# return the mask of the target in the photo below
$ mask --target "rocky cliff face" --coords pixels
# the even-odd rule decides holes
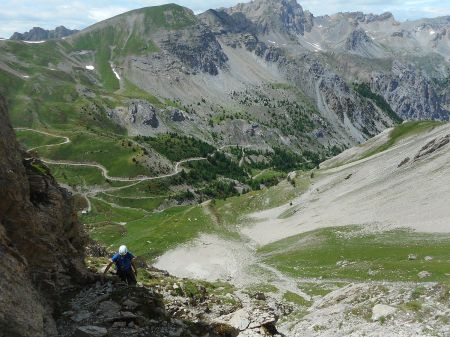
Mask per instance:
[[[194,71],[199,71],[213,75],[217,75],[220,69],[225,68],[228,59],[212,32],[205,25],[197,25],[189,29],[170,32],[161,41],[162,46],[171,54],[178,58],[182,63],[186,67]]]
[[[305,31],[310,31],[313,24],[313,17],[311,13],[307,11],[303,11],[303,8],[298,4],[296,0],[283,0],[279,1],[271,0],[259,0],[244,4],[240,4],[225,11],[232,15],[240,12],[252,22],[259,33],[266,34],[273,32],[282,32],[294,35],[298,34],[303,35]]]
[[[391,73],[378,73],[376,72],[372,74],[372,86],[374,90],[382,95],[398,115],[405,119],[415,120],[426,119],[431,119],[448,120],[449,116],[442,106],[442,98],[437,95],[437,89],[428,76],[422,72],[418,71],[411,66],[402,63],[398,61],[393,61]]]
[[[84,250],[84,238],[72,206],[72,199],[68,192],[60,187],[49,173],[48,169],[38,160],[29,158],[16,141],[14,132],[9,122],[4,100],[0,98],[0,186],[1,190],[0,207],[0,286],[2,290],[0,294],[0,335],[5,337],[26,336],[52,336],[56,334],[56,328],[51,314],[56,310],[61,295],[86,281],[89,275],[83,266]]]
[[[74,34],[78,32],[78,30],[71,30],[63,26],[59,26],[52,30],[46,30],[42,28],[38,27],[33,27],[30,31],[23,33],[16,32],[9,38],[12,40],[37,41],[40,41],[65,37]]]

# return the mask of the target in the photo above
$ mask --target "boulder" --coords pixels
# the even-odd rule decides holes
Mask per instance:
[[[422,271],[418,273],[418,277],[421,279],[427,278],[431,276],[432,274],[430,272],[426,271]]]
[[[175,108],[171,110],[170,115],[170,119],[174,122],[182,122],[186,120],[187,118],[184,112],[178,109]]]
[[[372,310],[372,319],[373,321],[377,321],[381,319],[391,315],[395,313],[397,309],[391,306],[382,304],[378,304],[374,306]]]
[[[417,260],[417,255],[413,254],[409,254],[408,256],[408,260],[412,260],[410,261],[414,260]]]

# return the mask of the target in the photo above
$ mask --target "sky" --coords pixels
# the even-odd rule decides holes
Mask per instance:
[[[37,26],[47,29],[52,29],[59,25],[63,25],[71,29],[82,29],[94,23],[133,9],[149,6],[160,5],[166,3],[177,3],[192,9],[196,14],[211,8],[229,7],[241,2],[248,2],[244,0],[174,0],[170,1],[158,0],[130,0],[126,1],[112,0],[76,0],[72,1],[50,0],[0,0],[0,37],[8,39],[15,31],[22,32],[27,31],[33,27]],[[362,11],[366,13],[380,13],[388,11],[392,12],[397,20],[403,21],[427,17],[450,15],[450,1],[446,0],[302,0],[297,0],[303,8],[312,12],[315,16],[347,11]]]

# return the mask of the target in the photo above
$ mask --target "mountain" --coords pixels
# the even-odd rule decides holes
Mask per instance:
[[[10,40],[37,41],[42,41],[52,39],[58,39],[66,37],[76,33],[80,30],[70,30],[63,26],[59,26],[52,30],[46,30],[42,28],[38,27],[34,27],[29,31],[24,33],[20,33],[16,32],[10,37]]]
[[[71,30],[63,26],[59,26],[52,30],[48,30],[38,27],[33,27],[30,31],[22,33],[16,32],[10,37],[10,40],[39,41],[54,39],[60,39],[76,33],[80,30]]]
[[[98,23],[70,36],[31,44],[13,40],[0,41],[0,87],[10,104],[12,125],[75,139],[83,144],[71,143],[64,147],[43,147],[37,142],[38,151],[54,163],[65,161],[98,163],[115,178],[164,176],[180,169],[180,162],[200,157],[208,159],[208,163],[187,163],[186,170],[195,169],[172,189],[177,199],[166,200],[170,205],[201,202],[211,197],[236,194],[276,183],[279,179],[267,174],[262,181],[252,179],[256,170],[274,169],[283,176],[295,169],[316,167],[323,160],[364,141],[405,120],[448,120],[450,103],[448,47],[447,31],[449,22],[447,17],[399,23],[390,13],[375,15],[356,12],[315,17],[295,1],[258,0],[232,7],[213,10],[197,15],[187,8],[171,4],[134,10]],[[122,154],[120,166],[106,155],[107,151]],[[107,148],[101,157],[93,146],[98,142]],[[225,162],[236,169],[227,170],[220,164]],[[162,144],[170,144],[173,149],[169,151]]]

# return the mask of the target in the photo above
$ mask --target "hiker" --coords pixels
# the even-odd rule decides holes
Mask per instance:
[[[119,253],[114,254],[104,272],[104,276],[108,271],[114,262],[116,266],[117,274],[121,280],[129,285],[136,285],[137,281],[136,280],[137,273],[137,269],[134,263],[135,256],[131,253],[130,253],[125,245],[119,246]]]

